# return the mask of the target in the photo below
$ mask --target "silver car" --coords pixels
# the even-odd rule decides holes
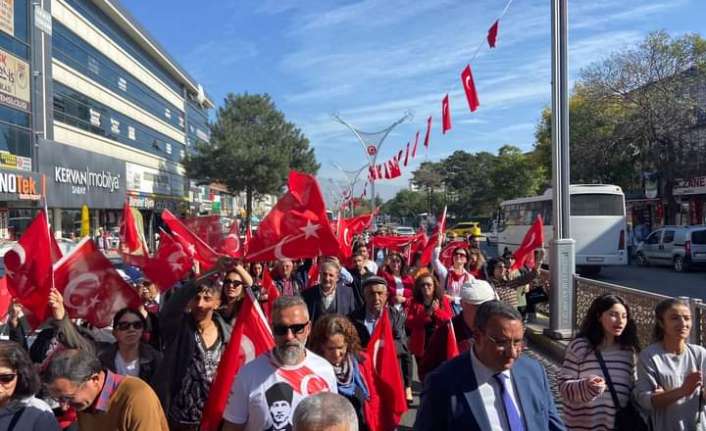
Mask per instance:
[[[686,271],[693,266],[706,264],[706,225],[693,225],[691,226],[665,226],[654,231],[637,247],[636,256],[638,264],[643,266],[652,265],[672,266],[675,271],[680,272]]]

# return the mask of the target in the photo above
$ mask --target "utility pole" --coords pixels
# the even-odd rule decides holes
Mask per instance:
[[[571,239],[570,222],[570,170],[569,113],[568,104],[569,100],[568,79],[568,0],[551,0],[552,72],[552,151],[553,239],[551,243],[550,263],[551,277],[550,312],[550,327],[545,333],[554,339],[572,338],[574,325],[574,288],[573,277],[575,270],[575,241]]]

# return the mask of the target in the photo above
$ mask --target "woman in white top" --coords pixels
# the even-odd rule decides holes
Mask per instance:
[[[706,349],[698,345],[687,343],[692,326],[692,316],[688,303],[678,299],[667,299],[656,305],[655,314],[654,343],[647,347],[639,356],[638,371],[638,379],[634,393],[640,405],[649,412],[649,419],[654,430],[706,430],[706,416],[704,409],[703,371],[706,364]]]
[[[452,265],[449,269],[440,261],[441,247],[440,245],[434,249],[432,257],[432,265],[437,276],[448,300],[451,305],[455,315],[460,313],[461,309],[460,303],[462,286],[471,282],[474,278],[472,274],[466,270],[469,259],[469,253],[468,249],[462,246],[456,247],[452,252]],[[442,237],[440,233],[438,244],[441,244]]]

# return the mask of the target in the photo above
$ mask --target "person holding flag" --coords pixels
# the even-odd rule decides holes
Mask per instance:
[[[432,265],[436,274],[451,305],[455,316],[461,312],[461,289],[463,285],[472,281],[476,278],[466,269],[469,259],[469,253],[468,249],[462,246],[458,246],[452,250],[452,265],[449,269],[440,261],[442,238],[443,232],[439,231],[438,236],[437,245],[432,254]]]
[[[414,279],[407,273],[406,260],[399,252],[391,252],[386,256],[385,264],[378,273],[386,280],[392,305],[399,310],[405,309],[408,302],[411,298],[414,284]]]
[[[519,294],[525,295],[529,290],[529,285],[535,281],[539,276],[539,271],[544,255],[544,249],[537,249],[536,266],[532,269],[523,274],[518,271],[511,273],[510,269],[511,265],[507,260],[502,257],[491,259],[488,266],[490,275],[488,282],[492,285],[501,300],[517,310],[519,304],[518,295],[518,288],[523,287]]]

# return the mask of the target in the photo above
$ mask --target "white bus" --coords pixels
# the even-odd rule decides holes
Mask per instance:
[[[597,274],[603,266],[614,266],[627,264],[625,198],[621,188],[614,185],[570,185],[570,208],[571,236],[575,241],[575,261],[578,272],[585,274]],[[549,244],[553,236],[552,189],[547,189],[543,195],[509,200],[501,203],[497,226],[497,252],[501,256],[506,247],[512,252],[519,246],[526,232],[539,214],[543,216],[545,247],[549,251]],[[549,263],[549,255],[544,260]]]

